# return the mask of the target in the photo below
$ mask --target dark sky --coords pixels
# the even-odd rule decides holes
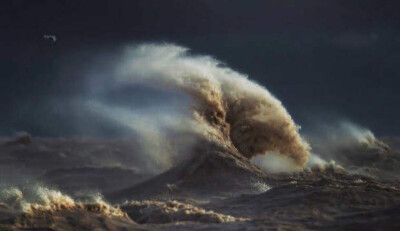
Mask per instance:
[[[77,122],[91,125],[95,133],[113,133],[113,129],[103,125],[100,121],[69,110],[69,105],[65,103],[64,98],[72,98],[81,91],[79,83],[85,65],[95,57],[100,60],[105,54],[112,54],[127,43],[152,42],[170,42],[189,47],[194,53],[212,55],[266,87],[282,101],[297,122],[307,129],[318,118],[351,120],[369,128],[379,135],[400,135],[400,90],[400,2],[396,0],[303,0],[172,0],[112,0],[108,1],[100,0],[2,0],[0,5],[0,134],[8,135],[16,131],[25,130],[35,135],[48,136],[76,135],[77,130],[70,127]],[[56,45],[43,39],[43,34],[56,34],[58,39]],[[51,107],[47,102],[51,99]]]

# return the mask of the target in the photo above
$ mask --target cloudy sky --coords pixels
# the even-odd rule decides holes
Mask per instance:
[[[379,135],[400,135],[400,90],[400,2],[396,0],[338,0],[334,1],[296,0],[240,0],[141,0],[129,1],[115,0],[111,1],[51,0],[4,0],[0,4],[0,134],[7,135],[23,130],[39,136],[60,136],[104,134],[117,134],[118,128],[104,124],[101,118],[93,118],[86,114],[71,110],[74,98],[85,93],[81,78],[93,70],[93,64],[107,66],[107,62],[125,45],[146,42],[169,42],[188,47],[196,54],[212,55],[234,69],[244,73],[268,89],[284,103],[295,120],[306,129],[318,120],[344,119],[353,121],[372,130]],[[54,34],[58,39],[56,43],[43,39],[43,34]],[[80,129],[78,124],[84,124],[88,126]],[[140,91],[136,91],[136,99],[140,95]]]

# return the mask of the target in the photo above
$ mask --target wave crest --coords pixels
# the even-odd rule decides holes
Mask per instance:
[[[234,71],[209,56],[190,56],[187,49],[173,45],[159,45],[149,44],[136,47],[127,53],[126,61],[118,70],[116,81],[121,84],[143,84],[150,87],[163,87],[170,90],[183,92],[190,96],[195,102],[193,106],[193,117],[199,126],[195,130],[209,140],[237,150],[244,156],[248,158],[258,155],[263,155],[273,151],[290,158],[296,166],[305,167],[310,149],[308,145],[301,137],[298,132],[299,128],[294,122],[279,100],[274,97],[267,89],[247,79],[247,76]]]

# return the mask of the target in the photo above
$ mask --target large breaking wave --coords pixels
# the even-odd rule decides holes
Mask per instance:
[[[192,99],[188,121],[173,125],[193,132],[208,140],[238,151],[247,158],[251,158],[257,155],[263,155],[273,151],[288,158],[298,167],[305,167],[309,154],[309,146],[298,133],[299,128],[295,123],[280,101],[271,94],[267,89],[248,79],[246,75],[241,74],[225,66],[217,60],[207,56],[194,56],[189,54],[188,49],[174,45],[164,44],[165,45],[145,44],[128,49],[124,61],[118,68],[114,78],[116,85],[133,85],[138,84],[157,89],[161,88],[174,92],[182,92]]]

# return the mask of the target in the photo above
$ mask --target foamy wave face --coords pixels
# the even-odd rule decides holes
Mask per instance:
[[[54,212],[64,210],[86,210],[103,214],[109,216],[125,216],[125,214],[119,209],[112,206],[105,202],[100,195],[95,195],[89,200],[82,202],[77,202],[69,196],[64,194],[57,190],[47,188],[36,184],[35,186],[28,188],[22,190],[16,187],[6,188],[0,191],[0,203],[4,203],[9,208],[30,214],[36,213],[42,211]]]
[[[303,141],[298,132],[298,128],[279,100],[270,94],[266,89],[251,81],[245,76],[221,65],[217,60],[207,56],[189,56],[187,49],[173,45],[161,45],[147,44],[128,49],[124,62],[118,69],[115,80],[117,85],[128,85],[139,84],[157,89],[162,88],[174,92],[180,91],[191,97],[194,102],[191,106],[192,112],[190,116],[191,123],[184,123],[178,126],[186,127],[182,130],[190,130],[206,139],[237,150],[243,155],[249,158],[273,151],[288,158],[298,167],[304,167],[307,161],[309,150],[307,143]]]

